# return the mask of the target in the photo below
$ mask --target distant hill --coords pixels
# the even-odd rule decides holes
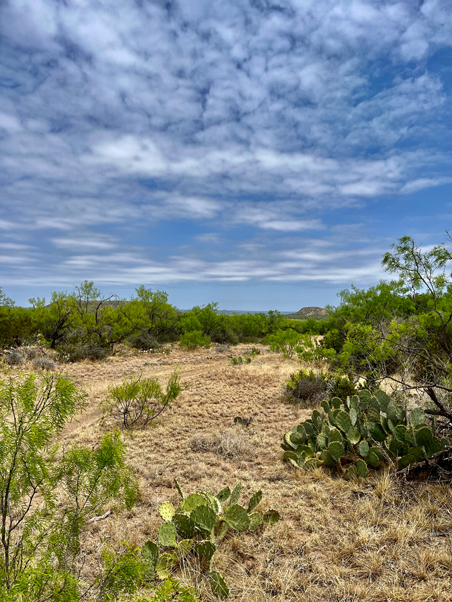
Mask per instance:
[[[311,307],[307,307],[301,308],[298,312],[284,315],[285,318],[303,320],[309,319],[320,320],[324,320],[328,319],[329,315],[328,311],[323,308],[313,306]]]

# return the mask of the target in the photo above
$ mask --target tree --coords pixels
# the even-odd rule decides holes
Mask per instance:
[[[388,272],[398,274],[397,281],[380,284],[364,292],[354,288],[340,293],[342,304],[332,314],[343,335],[334,364],[344,370],[366,375],[369,383],[389,379],[405,392],[414,391],[427,394],[433,405],[427,412],[434,416],[443,416],[452,421],[452,394],[452,276],[449,266],[452,261],[452,253],[443,243],[425,251],[415,243],[411,237],[402,237],[383,258],[382,264]],[[328,336],[322,347],[328,346]]]
[[[0,523],[1,530],[0,554],[0,598],[6,601],[20,600],[24,602],[70,602],[79,600],[80,581],[77,571],[81,529],[90,515],[100,512],[105,503],[114,499],[130,508],[138,494],[136,482],[125,462],[125,447],[118,432],[106,434],[95,448],[76,446],[62,452],[54,442],[54,438],[84,405],[84,398],[72,383],[59,375],[8,377],[0,382]]]

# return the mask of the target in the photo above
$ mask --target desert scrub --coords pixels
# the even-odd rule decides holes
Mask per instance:
[[[310,419],[303,422],[284,435],[283,445],[285,461],[298,468],[312,469],[324,465],[336,468],[339,473],[347,478],[368,477],[368,468],[376,469],[385,466],[395,469],[403,469],[448,449],[449,443],[448,438],[437,438],[435,418],[428,419],[422,408],[416,408],[408,413],[406,409],[392,400],[387,394],[378,389],[373,396],[369,391],[363,390],[357,395],[350,397],[344,402],[338,398],[322,402],[322,411],[314,410]]]
[[[10,350],[6,351],[5,360],[6,363],[11,366],[21,365],[24,361],[25,360],[24,356],[21,352],[16,349],[12,350]]]
[[[209,348],[211,344],[211,340],[209,336],[203,335],[202,331],[190,331],[192,332],[187,332],[180,337],[180,347],[185,348],[189,350],[193,350],[199,347],[205,348]]]
[[[292,401],[296,403],[303,403],[306,407],[319,405],[323,399],[337,397],[344,400],[349,396],[356,394],[356,388],[352,381],[346,376],[335,375],[327,373],[320,373],[316,374],[311,370],[303,369],[298,372],[291,375],[284,385],[284,391],[287,397]]]
[[[237,428],[231,428],[214,434],[204,434],[200,433],[191,437],[188,443],[191,450],[200,453],[213,453],[222,458],[233,460],[241,460],[252,459],[255,455],[255,446],[250,436],[237,430]]]
[[[9,376],[0,383],[0,524],[2,536],[0,543],[0,600],[7,602],[46,602],[50,600],[78,602],[82,585],[77,568],[81,561],[80,546],[83,529],[90,517],[102,512],[105,505],[115,502],[130,509],[139,494],[136,481],[130,469],[125,463],[125,447],[118,432],[106,434],[95,447],[71,446],[61,450],[55,443],[55,439],[74,415],[83,409],[85,398],[72,383],[60,375],[50,374],[42,375],[24,374],[17,377]]]
[[[176,480],[176,484],[181,500],[176,509],[170,501],[162,503],[159,508],[159,512],[164,521],[158,532],[157,542],[147,541],[142,550],[143,557],[148,563],[149,578],[168,579],[170,571],[190,555],[198,556],[200,563],[200,568],[206,570],[213,595],[220,599],[226,599],[229,595],[229,589],[221,574],[214,567],[215,552],[229,531],[241,532],[256,531],[263,525],[276,523],[281,518],[277,512],[270,511],[263,515],[255,510],[262,498],[262,491],[257,491],[252,495],[246,507],[238,504],[242,487],[238,483],[232,492],[228,486],[215,495],[209,492],[199,491],[185,496]],[[229,504],[221,505],[229,500]]]
[[[110,388],[108,398],[103,402],[104,418],[108,416],[121,422],[124,428],[130,428],[136,426],[144,427],[159,416],[179,395],[181,388],[179,373],[176,369],[169,378],[165,393],[158,381],[154,379],[130,378],[125,379],[121,385]]]
[[[33,367],[37,369],[46,370],[55,370],[56,366],[55,362],[52,360],[48,358],[42,357],[36,357],[33,361]]]

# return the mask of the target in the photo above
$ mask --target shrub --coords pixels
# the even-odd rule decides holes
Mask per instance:
[[[181,336],[180,341],[180,348],[186,348],[192,350],[200,347],[205,348],[209,348],[211,344],[211,340],[209,336],[202,334],[202,331],[190,331],[192,332],[187,332]]]
[[[161,344],[154,335],[146,331],[142,331],[134,336],[129,337],[129,342],[133,348],[145,351],[148,350],[155,350],[161,348]]]
[[[208,453],[213,453],[223,458],[235,460],[254,458],[255,453],[255,449],[249,437],[235,429],[229,429],[215,434],[198,434],[193,436],[189,441],[190,449],[195,452]]]
[[[55,362],[52,360],[48,358],[44,358],[36,357],[33,362],[33,366],[38,369],[45,370],[55,370],[56,366]]]
[[[356,387],[348,376],[344,376],[325,373],[315,373],[311,370],[302,370],[297,373],[292,374],[289,379],[285,384],[285,390],[288,396],[294,401],[301,400],[307,405],[319,405],[321,401],[327,396],[329,400],[333,397],[338,397],[345,401],[348,396],[356,394]]]
[[[125,464],[125,447],[118,432],[105,435],[95,448],[74,446],[61,451],[55,444],[55,439],[67,423],[84,405],[84,396],[78,393],[75,386],[60,375],[24,375],[0,381],[0,506],[3,510],[0,517],[1,532],[0,599],[6,602],[42,602],[51,600],[69,602],[78,602],[80,586],[76,567],[80,560],[80,535],[89,517],[100,513],[105,506],[115,500],[130,508],[138,495],[137,486],[130,469]]]
[[[296,352],[301,343],[308,338],[310,339],[310,335],[303,335],[290,328],[286,330],[279,330],[274,334],[268,335],[263,342],[270,345],[270,350],[278,353],[282,353],[284,357],[291,358]]]
[[[277,512],[270,511],[263,515],[255,510],[262,498],[262,491],[257,491],[251,496],[247,508],[238,504],[242,485],[237,485],[232,491],[227,487],[215,495],[209,492],[196,492],[185,497],[176,480],[176,485],[182,500],[176,509],[169,500],[160,505],[159,512],[164,521],[158,532],[158,544],[152,541],[147,541],[142,549],[143,558],[148,562],[148,573],[150,577],[162,579],[168,578],[170,570],[189,554],[196,554],[204,566],[208,565],[208,575],[213,595],[223,600],[229,596],[229,589],[221,574],[214,569],[215,553],[221,542],[230,530],[238,532],[255,531],[265,524],[274,524],[281,518]],[[230,501],[224,508],[221,504],[228,500]]]
[[[311,370],[300,370],[298,373],[292,374],[289,380],[285,384],[285,390],[288,395],[294,401],[305,402],[306,405],[319,405],[324,398],[327,391],[327,384],[322,376],[316,374]]]
[[[6,353],[5,361],[9,366],[19,365],[23,363],[25,358],[21,352],[15,349],[14,350],[8,351]]]
[[[103,346],[94,340],[89,340],[85,342],[79,341],[59,346],[57,350],[61,361],[70,362],[70,363],[80,361],[85,359],[94,360],[102,360],[112,354],[112,347],[108,346]]]
[[[297,468],[311,469],[323,465],[335,467],[340,474],[347,478],[352,478],[356,476],[367,477],[369,467],[376,469],[386,464],[396,468],[405,468],[446,449],[450,442],[445,438],[439,439],[435,434],[435,421],[429,425],[423,409],[417,408],[408,413],[406,409],[394,402],[387,394],[380,390],[376,391],[374,397],[368,390],[364,390],[345,401],[334,397],[331,402],[322,401],[322,411],[314,410],[310,419],[303,422],[285,434],[282,446],[285,451],[283,458]]]
[[[120,385],[110,388],[109,396],[104,403],[104,414],[108,415],[114,419],[120,420],[125,428],[130,428],[134,426],[145,426],[152,420],[158,417],[179,394],[181,389],[178,371],[174,371],[170,377],[164,394],[158,381],[153,379],[128,378]]]

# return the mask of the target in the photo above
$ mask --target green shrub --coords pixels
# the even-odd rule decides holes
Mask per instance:
[[[145,426],[160,415],[178,396],[181,390],[180,378],[176,369],[169,378],[165,394],[158,381],[153,379],[131,378],[125,379],[121,385],[110,388],[108,397],[103,404],[104,414],[122,422],[124,428],[130,428],[136,426]]]
[[[133,348],[138,349],[143,351],[154,350],[160,349],[162,345],[154,335],[146,331],[141,331],[135,335],[129,337],[128,340],[130,344]]]
[[[347,479],[356,476],[367,477],[369,467],[376,469],[386,464],[396,468],[404,468],[445,449],[449,443],[447,439],[440,439],[435,436],[435,421],[429,426],[425,413],[421,408],[417,408],[408,413],[405,408],[395,403],[387,394],[380,390],[376,391],[374,396],[366,389],[344,401],[338,398],[322,402],[322,411],[314,410],[310,419],[303,422],[284,435],[284,460],[298,468],[310,469],[324,465],[334,467]]]
[[[270,350],[279,353],[283,354],[284,357],[289,358],[296,354],[298,348],[308,337],[310,340],[310,335],[301,334],[290,328],[286,330],[278,330],[275,334],[271,334],[266,337],[263,342],[270,345]]]
[[[115,501],[130,509],[138,495],[137,485],[130,468],[125,465],[125,447],[118,432],[106,434],[95,447],[74,446],[61,450],[54,441],[70,419],[84,407],[84,396],[78,393],[74,384],[57,374],[9,376],[0,383],[0,525],[2,536],[0,542],[0,600],[7,602],[46,602],[79,602],[81,588],[77,568],[80,558],[80,542],[83,528],[89,518],[102,512],[106,505]]]
[[[327,392],[327,385],[324,378],[316,374],[311,370],[302,370],[297,373],[292,374],[285,384],[285,392],[294,402],[303,402],[308,405],[319,405],[324,398]]]
[[[286,394],[295,402],[304,402],[305,405],[319,405],[322,400],[326,398],[338,397],[344,400],[349,396],[356,394],[356,388],[350,377],[321,372],[317,374],[311,370],[301,369],[300,371],[291,375],[289,380],[287,380],[284,386]]]
[[[202,331],[190,331],[192,332],[187,332],[181,336],[180,341],[180,348],[186,348],[192,350],[200,347],[205,348],[209,348],[211,344],[211,340],[209,336],[203,335]]]
[[[257,491],[251,497],[246,508],[238,504],[242,485],[237,485],[232,491],[227,487],[215,495],[209,492],[197,492],[185,496],[176,480],[177,488],[182,499],[176,509],[170,501],[162,503],[159,508],[159,512],[164,521],[158,532],[158,544],[152,541],[147,541],[142,549],[143,558],[147,561],[149,578],[168,579],[170,570],[189,554],[198,556],[202,566],[208,568],[208,576],[213,594],[223,600],[229,596],[229,589],[221,574],[214,569],[214,557],[218,546],[230,530],[238,532],[255,531],[265,524],[273,524],[281,518],[277,512],[270,511],[263,515],[255,510],[262,498],[262,491]],[[229,504],[221,505],[229,500]]]

